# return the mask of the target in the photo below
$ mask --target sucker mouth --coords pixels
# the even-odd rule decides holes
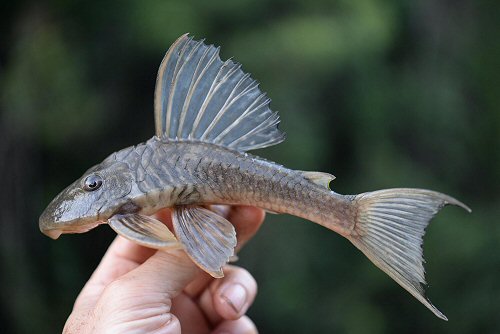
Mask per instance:
[[[55,240],[59,238],[59,236],[63,233],[62,230],[58,229],[52,229],[50,230],[46,230],[42,231],[44,234],[51,238]]]
[[[43,233],[54,240],[59,238],[61,234],[84,233],[104,223],[107,223],[104,221],[97,221],[95,222],[78,226],[70,226],[53,229],[48,229],[42,230],[42,234]]]

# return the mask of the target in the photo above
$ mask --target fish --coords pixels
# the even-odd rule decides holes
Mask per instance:
[[[293,170],[271,161],[247,153],[284,142],[285,135],[278,127],[280,120],[278,114],[270,109],[270,99],[259,89],[259,84],[232,59],[221,61],[219,48],[185,34],[178,38],[165,54],[158,71],[154,96],[155,135],[147,141],[115,152],[90,169],[53,199],[39,218],[39,229],[54,240],[64,233],[84,233],[106,222],[120,236],[144,246],[165,251],[183,249],[197,266],[215,278],[223,277],[223,266],[232,259],[237,241],[234,226],[223,217],[210,209],[210,205],[247,205],[259,207],[269,212],[294,215],[318,224],[345,237],[377,266],[441,319],[448,320],[425,295],[425,279],[423,263],[423,236],[430,221],[441,208],[449,204],[458,206],[470,212],[470,208],[451,196],[425,189],[401,188],[380,190],[353,195],[340,195],[330,188],[334,175],[325,172]],[[173,232],[152,215],[163,208],[171,208]]]

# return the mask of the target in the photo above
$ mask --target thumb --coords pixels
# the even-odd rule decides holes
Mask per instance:
[[[120,285],[125,284],[131,288],[137,285],[139,295],[161,293],[163,298],[172,299],[178,295],[190,281],[192,281],[200,271],[198,268],[182,249],[170,250],[168,252],[158,251],[140,266],[121,277],[118,281]]]
[[[199,270],[182,250],[168,252],[158,251],[140,266],[129,272],[107,286],[96,305],[94,311],[95,323],[104,326],[100,329],[96,328],[95,332],[130,332],[135,331],[165,333],[180,333],[180,324],[177,318],[171,314],[172,299],[181,293],[185,286],[195,278]]]

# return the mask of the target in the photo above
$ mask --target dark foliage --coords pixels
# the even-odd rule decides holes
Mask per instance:
[[[446,208],[429,228],[425,246],[430,297],[451,321],[441,321],[382,273],[345,240],[323,228],[289,216],[269,216],[261,231],[240,255],[240,264],[251,271],[259,283],[260,293],[250,313],[262,333],[500,333],[498,314],[500,307],[500,196],[500,78],[499,3],[488,1],[330,0],[157,1],[6,1],[1,5],[0,26],[0,171],[3,186],[0,192],[0,333],[51,333],[60,331],[78,293],[115,234],[105,226],[83,235],[68,235],[55,242],[38,233],[37,217],[52,197],[91,166],[115,150],[146,140],[153,134],[152,103],[156,70],[167,47],[185,31],[222,47],[222,58],[234,57],[257,79],[273,100],[272,107],[281,112],[282,128],[289,134],[286,143],[257,153],[295,169],[328,171],[337,176],[333,186],[340,194],[403,186],[429,188],[455,195],[473,209],[471,216],[455,208]]]

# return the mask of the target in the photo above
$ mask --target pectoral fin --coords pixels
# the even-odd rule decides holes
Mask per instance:
[[[181,246],[171,231],[161,222],[151,217],[139,214],[125,214],[123,215],[116,215],[111,217],[108,222],[112,229],[120,235],[129,240],[137,243],[143,246],[157,249],[174,248],[181,247]]]
[[[183,245],[186,252],[197,265],[212,276],[216,278],[223,277],[222,266],[228,262],[234,254],[234,248],[237,242],[235,229],[231,223],[221,216],[211,211],[201,207],[183,206],[174,208],[172,218],[174,229],[179,240]]]

